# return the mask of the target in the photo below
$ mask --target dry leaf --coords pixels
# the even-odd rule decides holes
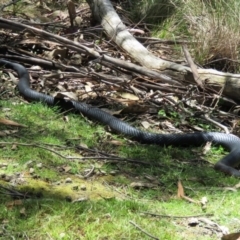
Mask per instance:
[[[146,121],[142,121],[141,123],[144,128],[147,129],[150,127],[150,123]]]
[[[223,188],[226,192],[227,191],[238,192],[236,191],[238,190],[233,187],[227,187]]]
[[[135,95],[130,93],[121,93],[120,96],[125,99],[134,100],[136,101],[140,99]]]
[[[85,91],[87,92],[91,92],[92,90],[91,86],[87,85],[85,85]]]
[[[139,102],[138,104],[134,103],[129,103],[128,106],[121,110],[121,113],[125,114],[130,113],[144,113],[148,111],[150,109],[146,106],[143,106],[139,105]]]
[[[112,141],[108,141],[108,143],[119,146],[123,145],[123,143],[119,141],[115,140],[110,140]]]
[[[63,86],[59,84],[57,85],[57,89],[61,91],[62,92],[66,92],[66,88]]]
[[[207,197],[202,197],[201,201],[200,201],[202,205],[206,205],[207,201],[208,203]]]
[[[4,132],[6,131],[0,131],[0,137],[4,137],[8,135]]]
[[[73,201],[72,202],[72,203],[83,202],[90,200],[89,199],[89,197],[88,196],[85,196],[81,197]]]
[[[178,182],[178,186],[177,197],[180,198],[184,197],[185,196],[184,191],[184,189],[180,180]]]
[[[82,17],[78,16],[76,18],[75,16],[74,22],[76,26],[80,26],[83,21]]]
[[[21,213],[19,214],[26,216],[26,210],[23,206],[23,208],[21,208],[19,212]]]
[[[41,7],[49,12],[53,11],[48,7],[44,1],[40,1],[41,5]],[[31,1],[30,3],[32,3]]]
[[[85,143],[81,142],[79,144],[80,147],[88,149],[88,147]]]
[[[82,58],[81,54],[73,54],[75,55],[71,56],[71,58],[70,61],[71,59],[71,64],[78,65],[82,64]]]
[[[6,119],[0,119],[0,123],[5,124],[3,125],[17,126],[22,127],[26,127],[26,125],[20,124],[14,121],[13,121]]]
[[[5,136],[13,134],[18,132],[18,130],[4,130],[0,132],[0,136]]]
[[[130,187],[137,188],[135,189],[144,188],[154,188],[158,185],[149,183],[141,182],[132,182],[130,185]]]
[[[69,120],[68,116],[64,116],[63,119],[64,121],[68,123],[69,121]]]
[[[76,94],[72,92],[58,92],[55,94],[54,95],[55,98],[64,99],[66,96],[68,99],[72,99],[77,101],[78,99]]]
[[[207,203],[208,202],[207,197],[202,197],[202,198],[200,202],[202,206],[203,209],[206,209]]]
[[[200,203],[186,196],[185,195],[183,186],[180,180],[178,182],[178,189],[177,196],[178,198],[182,198],[188,201],[188,202],[195,203]]]
[[[52,20],[56,20],[57,19],[61,20],[68,17],[68,14],[66,12],[59,10],[57,10],[55,11],[50,14],[49,13],[47,17],[51,18]]]
[[[204,155],[208,153],[210,151],[212,143],[211,142],[207,142],[204,147],[203,149],[203,153]]]
[[[70,21],[71,26],[73,27],[73,23],[75,18],[76,18],[76,13],[75,4],[71,1],[69,0],[67,3],[68,10]]]
[[[19,206],[23,204],[22,200],[16,200],[6,203],[6,207],[11,209],[12,208],[15,206]]]
[[[237,184],[233,187],[237,189],[240,188],[240,183]]]
[[[225,235],[220,239],[223,240],[240,240],[240,232],[236,233],[232,233],[227,235]]]
[[[53,60],[51,59],[62,59],[66,58],[68,51],[66,48],[57,48],[59,49],[55,49],[50,52],[46,53],[46,55],[49,59]]]
[[[64,166],[63,169],[65,173],[66,171],[66,173],[70,171],[72,168],[69,166]]]
[[[2,112],[6,112],[11,111],[11,108],[1,108]]]
[[[8,72],[8,74],[13,83],[17,84],[18,83],[18,79],[10,72]]]
[[[15,144],[13,144],[11,148],[11,150],[16,150],[17,149],[17,145]]]

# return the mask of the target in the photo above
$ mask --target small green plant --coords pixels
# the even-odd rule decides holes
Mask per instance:
[[[169,113],[170,117],[175,118],[173,119],[179,118],[179,113],[175,111],[170,111]]]
[[[161,117],[167,117],[167,115],[165,111],[165,110],[162,109],[158,111],[158,115]]]

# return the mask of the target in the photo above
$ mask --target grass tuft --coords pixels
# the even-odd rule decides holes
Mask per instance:
[[[183,39],[187,40],[191,43],[191,54],[197,63],[206,68],[213,68],[221,71],[230,72],[239,72],[239,55],[240,33],[239,29],[240,17],[240,2],[236,0],[217,0],[207,1],[189,0],[167,1],[154,0],[152,1],[143,0],[134,2],[136,5],[136,11],[133,15],[138,21],[141,20],[146,21],[151,24],[155,37],[170,39],[174,40],[179,39]],[[183,55],[179,50],[179,55]]]

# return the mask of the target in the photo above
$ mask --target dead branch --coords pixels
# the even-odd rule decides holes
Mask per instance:
[[[193,77],[198,86],[202,89],[204,89],[204,86],[202,81],[201,80],[197,71],[197,67],[196,67],[190,54],[186,46],[184,45],[181,47],[183,48],[184,54],[191,69],[193,74]]]
[[[161,164],[154,162],[149,162],[137,160],[134,160],[125,158],[121,158],[113,155],[107,154],[97,151],[98,154],[99,153],[103,154],[103,156],[99,156],[95,157],[92,156],[88,157],[67,157],[52,149],[48,148],[36,143],[31,144],[27,143],[11,142],[0,142],[0,145],[11,145],[31,147],[40,148],[53,153],[62,158],[70,161],[77,160],[81,161],[82,160],[91,160],[95,159],[98,160],[104,159],[103,160],[115,161],[124,162],[128,162],[134,164],[150,165],[155,166],[161,166]],[[83,148],[86,150],[96,152],[90,149],[87,149]]]

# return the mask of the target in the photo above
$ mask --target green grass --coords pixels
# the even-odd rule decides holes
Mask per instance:
[[[230,177],[226,177],[213,170],[213,163],[223,156],[225,152],[222,148],[214,147],[205,157],[209,162],[201,160],[201,148],[184,148],[149,146],[127,141],[119,136],[107,133],[104,127],[74,114],[67,115],[67,120],[57,109],[49,108],[39,103],[35,104],[19,104],[8,101],[1,101],[1,112],[0,117],[10,119],[27,126],[26,128],[19,128],[1,125],[0,132],[8,130],[8,135],[1,138],[1,142],[12,142],[24,144],[34,144],[50,149],[67,157],[89,157],[89,159],[70,161],[42,148],[12,144],[0,144],[0,164],[8,164],[0,169],[0,174],[6,175],[0,182],[5,186],[12,186],[22,192],[29,194],[32,198],[15,202],[12,198],[3,193],[0,199],[0,207],[1,211],[0,224],[4,229],[0,234],[3,239],[19,238],[28,239],[150,239],[146,235],[129,222],[132,221],[149,233],[161,239],[185,239],[194,236],[194,239],[219,239],[215,236],[206,236],[196,233],[194,229],[187,226],[187,219],[181,218],[153,217],[142,212],[150,212],[164,215],[181,216],[204,214],[213,214],[212,220],[233,230],[237,229],[233,222],[240,217],[239,208],[240,197],[239,192],[225,191],[223,187],[233,187],[239,180]],[[82,144],[90,149],[107,152],[122,157],[146,162],[150,165],[133,164],[129,162],[109,161],[102,159],[98,161],[90,158],[98,155],[76,148]],[[187,196],[198,202],[205,195],[208,199],[207,207],[203,210],[201,205],[190,203],[182,199],[177,199],[177,183],[179,178],[185,188],[185,192]],[[153,184],[150,188],[132,188],[130,184],[134,182]],[[95,168],[94,174],[86,179],[82,177],[91,167]],[[116,140],[123,144],[114,145],[111,140]],[[65,183],[66,178],[72,178],[72,183]],[[37,163],[42,163],[42,168],[37,167]],[[31,168],[35,169],[33,173],[29,173]],[[85,186],[86,190],[82,190],[80,186]]]

